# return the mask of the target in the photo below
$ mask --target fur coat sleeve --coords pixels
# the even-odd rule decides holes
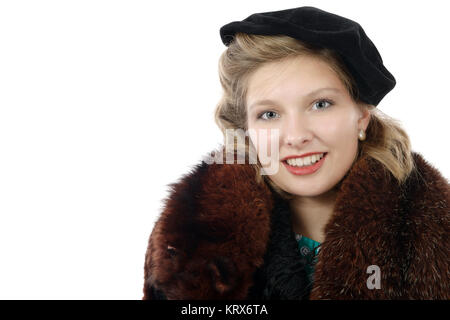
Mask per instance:
[[[151,233],[145,257],[143,299],[305,299],[450,299],[450,278],[448,240],[450,222],[448,181],[418,153],[412,152],[417,168],[400,188],[389,173],[384,171],[380,163],[372,159],[364,158],[355,163],[340,185],[333,215],[325,227],[325,240],[322,244],[315,269],[313,287],[306,287],[304,261],[300,258],[290,221],[290,211],[287,202],[281,199],[264,183],[256,183],[254,170],[249,164],[208,164],[202,161],[176,183],[170,185],[171,191],[164,203],[164,207]],[[369,266],[378,266],[380,288],[368,288]]]

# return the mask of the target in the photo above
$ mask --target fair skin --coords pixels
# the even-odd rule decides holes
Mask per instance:
[[[256,130],[258,142],[261,130],[268,132],[266,142],[269,157],[281,162],[279,168],[275,173],[268,176],[277,186],[295,196],[289,203],[293,213],[293,231],[319,242],[325,241],[324,228],[333,214],[337,193],[336,186],[350,169],[358,149],[358,134],[361,129],[366,130],[370,119],[370,113],[366,110],[362,111],[353,100],[342,82],[326,62],[313,57],[304,56],[268,63],[258,68],[249,79],[246,100],[248,129]],[[311,152],[328,152],[321,168],[312,174],[298,175],[291,173],[281,161],[285,156],[300,155]],[[279,130],[278,144],[279,148],[277,155],[271,153],[271,137],[270,132],[275,129]],[[321,91],[314,94],[309,93],[322,88],[334,88],[338,90]],[[261,158],[259,144],[252,140],[260,160]],[[258,104],[257,101],[269,99],[270,103]]]

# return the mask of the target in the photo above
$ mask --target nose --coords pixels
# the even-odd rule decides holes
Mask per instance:
[[[284,128],[282,128],[283,141],[285,145],[295,148],[300,148],[312,140],[313,135],[309,127],[307,120],[300,117],[290,117],[286,123]]]

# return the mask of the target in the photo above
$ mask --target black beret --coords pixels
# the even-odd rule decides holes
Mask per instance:
[[[227,46],[231,43],[236,33],[240,32],[249,34],[266,35],[285,35],[295,38],[315,47],[333,49],[340,57],[355,81],[359,92],[359,98],[364,102],[376,106],[387,93],[394,88],[396,81],[392,74],[386,69],[377,48],[365,33],[362,27],[356,22],[338,15],[310,6],[305,6],[296,8],[253,14],[241,21],[235,21],[220,27],[220,35],[223,43]]]

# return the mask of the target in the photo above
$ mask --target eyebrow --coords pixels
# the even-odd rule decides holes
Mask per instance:
[[[318,93],[324,91],[331,91],[340,92],[341,90],[337,88],[333,88],[329,87],[330,88],[322,88],[314,90],[304,96],[306,97],[310,97],[317,94]],[[268,99],[263,99],[255,102],[249,107],[249,110],[258,105],[267,105],[276,104],[276,102],[272,100]]]

